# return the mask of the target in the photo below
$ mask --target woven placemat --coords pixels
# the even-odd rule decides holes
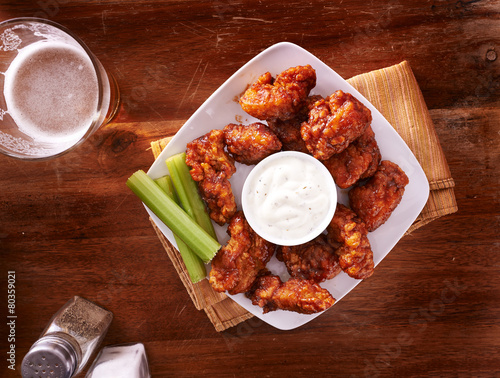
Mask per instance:
[[[428,201],[421,213],[406,233],[407,234],[440,217],[456,212],[458,209],[453,189],[455,184],[439,142],[435,129],[419,87],[408,62],[405,61],[399,64],[353,77],[347,81],[369,100],[382,114],[395,129],[413,152],[423,169],[429,181],[430,193]],[[199,310],[204,310],[217,331],[222,331],[254,316],[225,295],[214,291],[206,279],[195,284],[191,283],[183,262],[178,252],[170,243],[152,221],[153,226],[164,248],[172,262],[195,306]],[[152,150],[155,159],[170,141],[171,136],[151,143]]]
[[[455,185],[429,113],[422,94],[408,62],[404,61],[400,64],[356,76],[347,81],[369,100],[381,113],[396,130],[412,151],[422,167],[429,181],[430,191],[428,202],[411,227],[407,230],[407,234],[439,217],[456,212],[458,209],[453,189]]]

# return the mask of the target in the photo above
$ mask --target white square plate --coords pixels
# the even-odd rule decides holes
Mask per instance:
[[[421,167],[411,151],[393,128],[377,110],[358,92],[335,72],[317,58],[299,46],[286,42],[273,45],[252,59],[234,74],[206,100],[204,104],[196,111],[176,134],[148,171],[149,176],[156,179],[169,173],[165,163],[166,157],[185,151],[187,143],[203,135],[213,129],[221,129],[229,123],[240,123],[247,124],[258,121],[243,111],[237,101],[249,84],[254,82],[259,76],[268,71],[274,76],[293,66],[310,64],[317,72],[317,85],[311,92],[325,97],[340,89],[353,95],[371,110],[373,120],[372,125],[383,159],[393,161],[405,171],[409,179],[402,201],[385,224],[368,235],[374,255],[375,267],[385,257],[404,234],[419,214],[426,203],[429,193],[428,181]],[[263,314],[261,308],[253,305],[243,294],[229,296],[247,310],[259,318],[278,329],[289,330],[305,324],[322,313],[307,315],[281,310]],[[333,279],[321,284],[338,301],[362,281],[351,278],[343,272]],[[236,163],[237,172],[230,179],[237,204],[241,210],[241,190],[245,179],[252,167]],[[270,270],[279,275],[285,280],[289,277],[284,265],[274,257],[267,266]],[[146,208],[153,220],[170,242],[176,246],[172,233],[150,210]],[[227,227],[215,226],[219,242],[224,245],[229,238],[226,232]],[[339,203],[348,204],[347,190],[338,190]]]

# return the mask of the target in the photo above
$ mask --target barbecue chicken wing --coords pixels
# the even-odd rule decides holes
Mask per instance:
[[[239,100],[242,109],[250,115],[261,120],[266,120],[275,118],[286,120],[293,118],[298,111],[302,108],[311,90],[316,84],[316,71],[309,65],[304,66],[298,66],[289,68],[278,75],[274,81],[272,75],[268,72],[259,77],[257,81],[250,86]]]
[[[339,153],[345,149],[349,144],[363,134],[372,121],[371,111],[358,100],[350,94],[338,90],[326,99],[322,99],[316,102],[310,111],[308,120],[301,125],[301,136],[311,154],[318,159],[325,160],[329,158],[334,154]]]
[[[329,243],[333,246],[340,245],[336,252],[339,257],[339,263],[343,271],[351,277],[358,279],[362,279],[367,278],[373,274],[374,268],[373,253],[367,235],[367,231],[365,225],[353,211],[339,203],[333,218],[327,229],[327,235]]]
[[[225,143],[228,150],[236,161],[248,165],[254,165],[273,153],[280,151],[282,146],[281,142],[271,129],[262,123],[257,122],[249,125],[228,124],[224,129],[224,133]]]
[[[247,297],[251,299],[253,304],[263,308],[263,312],[267,313],[278,309],[296,312],[298,313],[309,314],[320,312],[326,310],[334,304],[335,300],[327,290],[322,288],[316,283],[312,281],[296,278],[291,278],[287,281],[283,283],[279,277],[271,274],[267,274],[258,277],[255,281],[250,291],[246,293]]]
[[[209,282],[216,291],[220,292],[227,291],[231,294],[242,293],[248,291],[256,278],[265,268],[267,263],[273,255],[275,249],[275,245],[263,239],[254,232],[247,222],[242,212],[238,211],[231,220],[228,227],[228,233],[231,237],[227,244],[223,246],[211,262],[212,268],[209,275]]]
[[[316,95],[312,96],[309,96],[301,110],[297,113],[295,117],[289,120],[272,119],[268,119],[267,122],[272,131],[278,136],[282,144],[282,149],[288,151],[297,151],[310,154],[302,137],[300,131],[301,124],[307,120],[309,111],[314,103],[322,98],[321,96]]]
[[[294,277],[313,281],[319,283],[332,278],[341,272],[341,268],[339,264],[339,258],[334,249],[331,245],[327,243],[325,235],[322,234],[311,241],[301,245],[295,246],[282,246],[278,248],[277,259],[284,262],[290,275]]]
[[[363,185],[355,187],[349,191],[349,199],[351,207],[366,225],[368,231],[373,231],[386,222],[401,200],[405,190],[405,186],[410,182],[404,171],[396,164],[390,161],[386,160],[381,162],[374,176],[367,182]]]
[[[374,133],[370,125],[363,134],[349,145],[345,150],[331,157],[323,162],[333,177],[337,186],[344,189],[353,185],[359,180],[373,176],[376,171],[381,159],[381,155],[376,141]]]
[[[228,222],[237,210],[235,199],[230,182],[221,175],[212,175],[200,181],[198,184],[199,191],[201,196],[207,205],[211,219],[220,225],[222,225]]]
[[[233,158],[225,151],[224,134],[223,130],[213,130],[208,133],[198,138],[187,144],[186,155],[186,164],[191,168],[190,173],[193,179],[199,183],[200,194],[207,204],[211,218],[220,225],[227,223],[237,210],[229,179],[236,170]]]

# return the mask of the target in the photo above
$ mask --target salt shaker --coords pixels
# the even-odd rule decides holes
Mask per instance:
[[[34,344],[24,358],[22,364],[22,376],[26,378],[42,376],[69,378],[79,373],[87,363],[90,357],[102,341],[114,316],[111,312],[79,296],[75,296],[64,305],[53,317],[38,340]]]
[[[150,372],[144,344],[140,343],[134,343],[132,344],[126,344],[106,346],[102,349],[87,373],[86,378],[150,378]]]

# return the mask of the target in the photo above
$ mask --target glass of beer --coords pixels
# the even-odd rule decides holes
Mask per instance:
[[[114,78],[107,73],[99,61],[79,38],[64,27],[48,20],[33,18],[18,18],[0,22],[0,152],[13,157],[29,160],[47,159],[59,156],[73,149],[84,141],[100,127],[110,121],[117,111],[119,102],[119,90]]]

